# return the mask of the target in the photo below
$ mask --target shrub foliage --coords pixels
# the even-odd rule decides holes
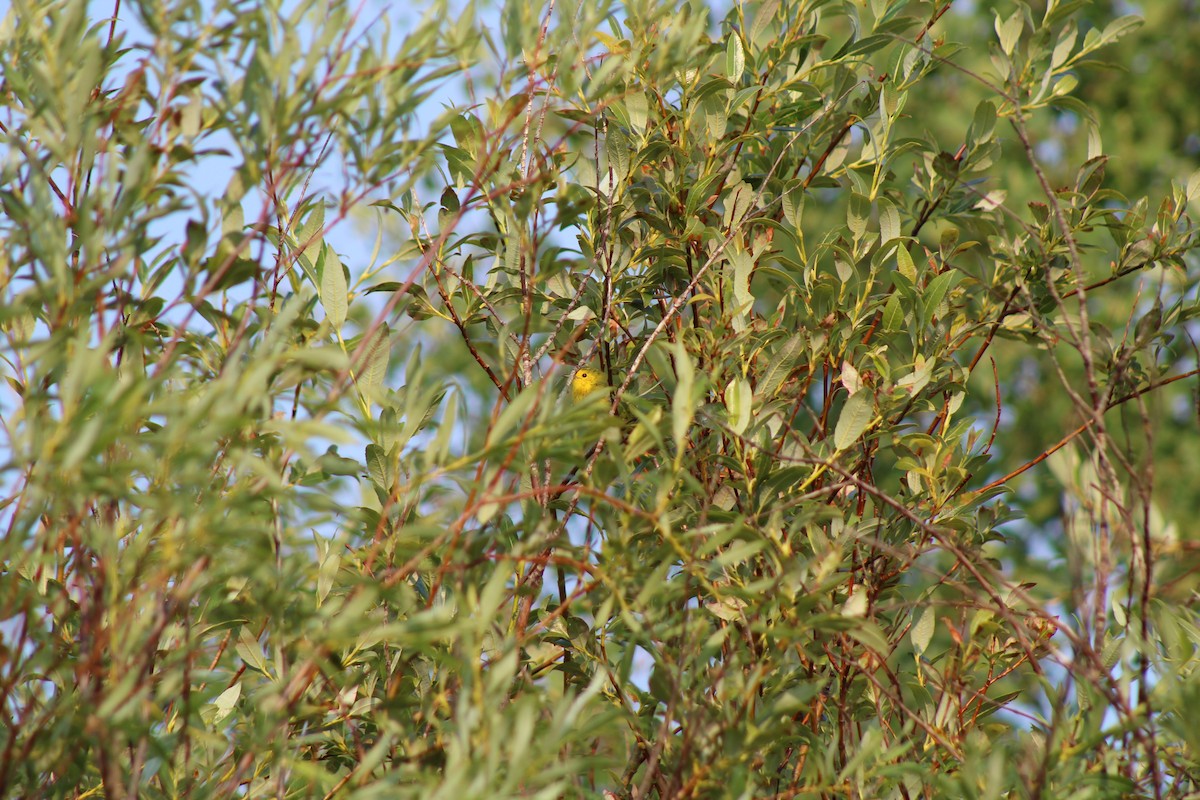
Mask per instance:
[[[344,0],[124,2],[13,0],[0,36],[0,252],[3,395],[0,786],[7,795],[54,797],[1166,797],[1196,792],[1200,738],[1186,711],[1199,703],[1196,536],[1187,523],[1200,473],[1195,441],[1197,174],[1182,141],[1167,140],[1157,162],[1121,134],[1120,74],[1099,61],[1187,43],[1168,21],[1148,34],[1104,4],[774,0],[715,10],[698,3],[432,5],[421,19],[394,19]],[[573,403],[566,383],[581,365],[604,374],[610,389]],[[1188,74],[1135,73],[1144,93]],[[1138,129],[1153,130],[1155,104],[1138,100]]]

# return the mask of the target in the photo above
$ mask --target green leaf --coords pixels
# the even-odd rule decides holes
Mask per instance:
[[[795,230],[800,230],[806,194],[802,185],[797,185],[786,192],[783,197],[784,217]]]
[[[1024,12],[1018,8],[1003,22],[998,12],[996,13],[994,26],[999,39],[1001,48],[1005,55],[1011,56],[1023,30],[1024,20]]]
[[[677,458],[682,454],[683,446],[695,412],[695,399],[693,389],[695,381],[695,372],[690,356],[680,342],[675,342],[671,348],[675,374],[677,381],[672,400],[672,427],[675,447],[677,452]]]
[[[1052,90],[1052,95],[1059,97],[1069,94],[1078,84],[1078,78],[1074,75],[1069,74],[1064,76],[1056,82]]]
[[[318,573],[316,591],[316,601],[318,608],[324,603],[333,587],[336,578],[341,566],[341,553],[340,546],[335,543],[331,546],[327,545],[328,550],[321,559]]]
[[[636,86],[630,88],[630,93],[626,96],[624,102],[632,130],[639,134],[646,133],[649,114],[649,105],[645,93]]]
[[[885,244],[899,238],[901,233],[899,211],[890,201],[884,198],[879,198],[878,203],[880,227],[880,243]]]
[[[1200,199],[1200,168],[1191,173],[1186,185],[1186,196],[1189,202],[1193,200]]]
[[[241,695],[243,683],[238,681],[221,693],[213,702],[215,711],[210,721],[210,724],[219,722],[227,717],[234,710]]]
[[[877,624],[867,619],[857,620],[857,624],[847,629],[847,634],[869,649],[882,656],[886,656],[890,649],[887,637]]]
[[[839,452],[847,449],[856,443],[871,423],[874,416],[874,403],[870,391],[861,391],[848,398],[841,411],[834,432],[834,446]]]
[[[862,238],[866,231],[871,209],[870,199],[854,191],[850,196],[847,212],[847,224],[855,240]]]
[[[913,260],[906,247],[901,244],[896,253],[898,271],[906,278],[910,284],[915,284],[918,277],[917,271]]]
[[[899,331],[904,327],[905,315],[898,293],[893,292],[889,297],[885,305],[882,323],[885,331]]]
[[[972,147],[988,142],[993,138],[997,116],[996,107],[990,100],[983,100],[976,108],[972,122],[968,131],[967,138],[969,143]]]
[[[736,434],[741,435],[749,424],[753,402],[753,392],[749,382],[743,378],[731,380],[725,391],[725,402],[731,428]]]
[[[335,331],[340,331],[347,317],[348,305],[348,290],[346,276],[339,258],[333,249],[324,245],[324,267],[321,280],[320,297],[326,312],[326,318]]]
[[[317,203],[305,220],[296,235],[297,241],[302,249],[301,253],[314,267],[320,254],[323,243],[322,239],[324,228],[325,209],[323,204]]]
[[[1069,58],[1074,47],[1077,38],[1078,30],[1077,26],[1073,22],[1065,28],[1056,44],[1052,54],[1051,63],[1051,68],[1056,69],[1065,63]]]
[[[381,323],[374,333],[369,344],[363,354],[361,362],[362,366],[358,379],[358,383],[360,387],[368,397],[374,396],[382,385],[387,372],[391,349],[390,329],[385,323]]]
[[[1100,42],[1106,44],[1114,42],[1140,27],[1144,24],[1144,19],[1137,15],[1131,14],[1115,19],[1107,24],[1100,36]]]
[[[920,393],[929,383],[932,377],[934,361],[925,358],[923,354],[917,353],[913,371],[896,382],[896,386],[907,391],[910,396]]]
[[[385,491],[390,491],[390,482],[387,477],[388,473],[385,450],[380,446],[372,443],[365,447],[365,462],[369,479],[379,488]]]
[[[1108,158],[1104,154],[1086,161],[1078,171],[1076,181],[1076,191],[1087,198],[1092,197],[1099,189],[1103,182]]]
[[[606,152],[608,159],[608,166],[614,173],[613,177],[619,183],[623,182],[625,178],[629,173],[630,165],[631,145],[627,137],[620,128],[614,125],[610,125],[606,137]]]
[[[235,237],[235,241],[240,240],[244,227],[244,213],[240,204],[236,204],[225,210],[222,216],[222,234],[224,238]]]
[[[958,280],[959,273],[952,270],[947,270],[933,279],[922,295],[923,311],[923,324],[927,326],[931,324],[934,318],[939,312],[948,292]]]
[[[932,639],[936,620],[934,607],[927,606],[910,631],[911,642],[917,655],[924,655]]]
[[[745,69],[745,56],[740,38],[736,30],[729,33],[726,49],[726,75],[736,86],[740,81]]]
[[[767,39],[764,35],[780,10],[780,0],[768,0],[759,6],[749,30],[749,41],[756,48],[762,48],[766,43]]]
[[[754,298],[750,291],[750,276],[754,266],[753,256],[743,251],[739,250],[728,254],[728,259],[733,267],[732,285],[735,308],[739,313],[746,311],[753,302]]]
[[[806,340],[803,334],[796,333],[790,336],[779,350],[767,358],[767,365],[758,384],[758,390],[762,399],[767,400],[773,398],[781,385],[793,369],[798,358],[804,351]]]
[[[854,42],[835,57],[842,59],[848,59],[857,56],[864,56],[881,49],[893,43],[894,37],[884,34],[865,36]]]
[[[242,626],[239,633],[239,639],[235,649],[239,656],[246,665],[266,677],[271,678],[269,666],[262,648],[258,641],[253,637],[246,626]]]

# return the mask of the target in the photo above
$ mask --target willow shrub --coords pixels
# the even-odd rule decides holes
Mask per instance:
[[[6,794],[48,797],[999,797],[1180,796],[1197,788],[1197,567],[1187,488],[1198,480],[1194,402],[1198,175],[1177,175],[1167,196],[1127,199],[1108,184],[1101,121],[1118,110],[1084,104],[1076,85],[1123,79],[1097,62],[1136,19],[1080,17],[1082,2],[952,8],[949,2],[795,0],[736,5],[723,16],[700,4],[433,5],[421,18],[392,20],[356,3],[124,2],[107,10],[78,0],[15,0],[2,26],[3,475],[0,785]],[[566,382],[580,364],[602,371],[611,390],[572,404]]]

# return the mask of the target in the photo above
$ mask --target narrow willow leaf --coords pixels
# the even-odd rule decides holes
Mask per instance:
[[[995,20],[995,28],[1002,50],[1005,55],[1011,56],[1023,29],[1024,19],[1022,10],[1017,9],[1003,22],[997,12]]]
[[[358,380],[360,388],[369,396],[377,392],[382,385],[387,372],[391,349],[390,328],[385,324],[380,324],[375,332],[362,360],[363,365]]]
[[[608,167],[614,173],[613,178],[620,183],[628,174],[630,165],[630,153],[631,147],[628,139],[619,127],[610,126],[607,133],[606,144],[606,151],[608,158]]]
[[[915,652],[919,655],[923,655],[932,639],[935,627],[935,609],[931,606],[926,608],[920,617],[913,626],[910,632],[910,636]]]
[[[324,226],[325,208],[319,203],[308,216],[296,235],[297,241],[302,248],[302,255],[309,259],[310,264],[315,265],[323,244],[322,237]]]
[[[248,627],[242,626],[239,636],[239,640],[236,646],[236,651],[246,665],[265,676],[270,677],[270,669],[260,644],[252,635]]]
[[[694,368],[689,355],[681,343],[677,342],[671,347],[677,381],[674,393],[672,407],[672,427],[677,454],[682,451],[684,440],[691,425],[695,410],[695,404],[693,388],[695,379]]]
[[[634,132],[641,134],[646,133],[649,110],[649,106],[646,94],[636,86],[632,86],[624,102],[630,120],[630,124]]]
[[[220,694],[213,702],[215,712],[212,717],[211,723],[219,722],[229,715],[234,709],[241,695],[243,682],[238,681]]]
[[[1066,62],[1070,56],[1075,44],[1078,32],[1077,26],[1072,22],[1064,30],[1054,48],[1051,60],[1051,68],[1056,69]]]
[[[924,305],[924,317],[923,321],[925,325],[931,324],[935,316],[939,314],[941,306],[945,300],[948,292],[957,281],[959,273],[951,271],[947,271],[938,276],[931,282],[922,296],[922,301]]]
[[[316,600],[318,607],[323,604],[331,591],[341,564],[341,550],[339,545],[335,543],[331,546],[327,545],[328,551],[321,560],[320,567],[318,571]]]
[[[389,490],[389,482],[387,478],[386,455],[382,447],[372,442],[365,447],[365,460],[369,479],[379,488],[385,491]]]
[[[745,69],[745,56],[740,37],[737,31],[730,31],[729,38],[726,50],[726,75],[735,85],[739,82]]]
[[[750,28],[749,35],[749,40],[754,47],[759,47],[764,41],[763,35],[773,21],[780,8],[780,0],[769,0],[759,7]]]
[[[870,213],[870,200],[864,196],[856,192],[851,194],[847,212],[847,224],[855,239],[859,239],[865,234]]]
[[[738,378],[731,381],[725,389],[725,401],[731,429],[740,436],[749,424],[753,402],[753,391],[748,381],[743,378]]]
[[[334,330],[340,331],[347,317],[348,305],[348,288],[344,270],[339,258],[334,250],[326,245],[324,249],[324,268],[321,280],[320,295],[327,319]]]
[[[834,445],[838,451],[847,449],[857,441],[872,421],[874,413],[873,399],[870,393],[865,390],[850,396],[843,407],[834,431]]]
[[[880,243],[886,243],[898,238],[901,230],[899,212],[895,205],[886,199],[881,197],[878,201],[880,228]]]
[[[778,351],[769,357],[767,366],[758,385],[760,396],[764,401],[774,397],[776,393],[792,369],[796,360],[805,348],[805,337],[801,334],[793,334]]]
[[[749,305],[753,303],[754,298],[750,291],[750,277],[754,264],[753,258],[750,254],[743,251],[729,253],[728,258],[733,267],[732,284],[735,307],[738,311],[748,310]]]
[[[885,331],[898,331],[903,327],[905,319],[905,314],[898,294],[892,293],[885,305],[882,323]]]

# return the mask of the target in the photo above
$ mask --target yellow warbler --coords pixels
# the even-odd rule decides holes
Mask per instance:
[[[594,369],[582,368],[577,371],[571,381],[571,392],[575,402],[581,402],[587,395],[606,387],[606,382],[602,373]]]

